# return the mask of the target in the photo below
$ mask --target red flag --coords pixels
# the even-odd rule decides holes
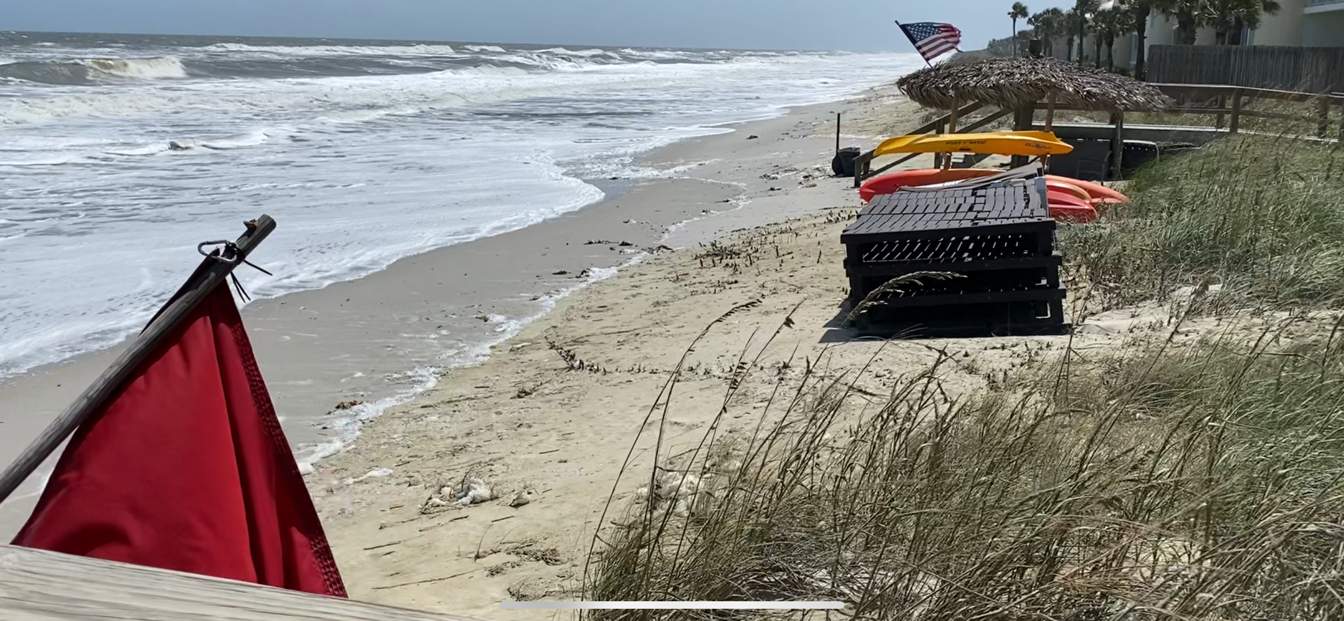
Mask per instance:
[[[198,306],[175,338],[169,339],[104,410],[78,429],[62,455],[31,517],[12,543],[18,545],[226,578],[320,594],[345,596],[344,587],[316,513],[279,424],[228,286],[221,285]]]

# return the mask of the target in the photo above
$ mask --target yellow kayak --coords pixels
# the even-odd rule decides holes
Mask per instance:
[[[904,153],[968,152],[973,153],[1030,156],[1057,155],[1067,154],[1073,150],[1072,146],[1058,139],[1052,132],[1036,131],[1007,131],[999,132],[955,134],[928,134],[900,136],[883,141],[874,151],[874,156]]]

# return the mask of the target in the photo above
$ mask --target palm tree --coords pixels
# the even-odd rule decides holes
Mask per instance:
[[[1098,8],[1099,0],[1075,0],[1075,7],[1070,10],[1071,28],[1070,40],[1072,40],[1075,32],[1078,43],[1078,53],[1077,60],[1080,65],[1083,63],[1085,54],[1084,49],[1084,43],[1087,25],[1091,16]]]
[[[1141,80],[1146,76],[1146,40],[1147,28],[1150,17],[1155,10],[1161,11],[1169,4],[1169,0],[1125,0],[1122,6],[1128,10],[1130,14],[1129,20],[1136,35],[1136,58],[1134,68],[1134,77]]]
[[[1254,30],[1259,27],[1263,14],[1276,14],[1281,8],[1280,4],[1273,0],[1207,0],[1207,22],[1214,27],[1218,45],[1240,44],[1240,34],[1243,28]]]
[[[1054,43],[1056,38],[1067,32],[1067,19],[1065,13],[1059,8],[1050,8],[1032,15],[1028,20],[1028,24],[1033,27],[1034,35],[1042,39],[1045,49],[1046,55],[1053,57],[1055,48]]]
[[[1161,12],[1177,20],[1177,43],[1187,45],[1195,44],[1197,37],[1197,29],[1205,23],[1206,15],[1206,7],[1209,0],[1166,0],[1162,3]]]
[[[1095,67],[1100,67],[1101,49],[1104,44],[1107,51],[1107,69],[1114,69],[1113,49],[1116,38],[1133,30],[1133,16],[1129,8],[1116,3],[1105,9],[1099,10],[1093,18],[1093,30],[1096,41],[1096,56]]]
[[[1051,35],[1048,28],[1048,21],[1045,10],[1032,15],[1028,18],[1027,23],[1031,30],[1031,38],[1042,40],[1042,51],[1044,55],[1050,55],[1051,39]]]
[[[1021,18],[1027,18],[1029,14],[1027,6],[1021,2],[1014,2],[1008,14],[1012,22],[1012,28],[1013,56],[1017,56],[1017,21]]]

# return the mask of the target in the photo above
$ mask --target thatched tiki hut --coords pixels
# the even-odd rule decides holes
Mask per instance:
[[[919,70],[900,79],[896,84],[910,99],[924,106],[950,111],[947,128],[950,133],[956,131],[958,111],[969,104],[991,105],[1013,113],[1015,129],[1031,129],[1034,110],[1042,103],[1047,107],[1046,129],[1052,129],[1054,108],[1058,107],[1072,110],[1103,111],[1111,113],[1118,142],[1123,112],[1160,110],[1167,106],[1167,98],[1155,87],[1121,75],[1048,58],[1002,58],[962,63],[950,62]],[[1112,156],[1117,168],[1119,145]]]
[[[1157,110],[1166,107],[1166,97],[1153,86],[1121,75],[1048,58],[1004,58],[964,63],[946,63],[914,72],[900,79],[897,84],[901,91],[917,103],[927,107],[951,110],[972,102],[993,105],[1004,109],[1017,110],[1053,99],[1056,105],[1071,109],[1116,112]]]

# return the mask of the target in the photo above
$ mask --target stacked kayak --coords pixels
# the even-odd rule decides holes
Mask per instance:
[[[1097,183],[1052,175],[1046,175],[1047,195],[1051,216],[1058,220],[1074,222],[1091,222],[1097,218],[1097,206],[1128,203],[1129,199],[1125,195]],[[914,187],[924,187],[999,174],[999,170],[968,168],[964,169],[917,169],[896,171],[869,179],[862,184],[859,190],[861,199],[866,203],[871,201],[875,196],[892,193],[903,188]]]
[[[1052,132],[1036,131],[1005,131],[997,132],[954,134],[923,134],[894,137],[882,142],[873,152],[874,157],[895,154],[963,152],[967,153],[1030,156],[1063,155],[1071,152],[1073,147],[1057,138]]]

